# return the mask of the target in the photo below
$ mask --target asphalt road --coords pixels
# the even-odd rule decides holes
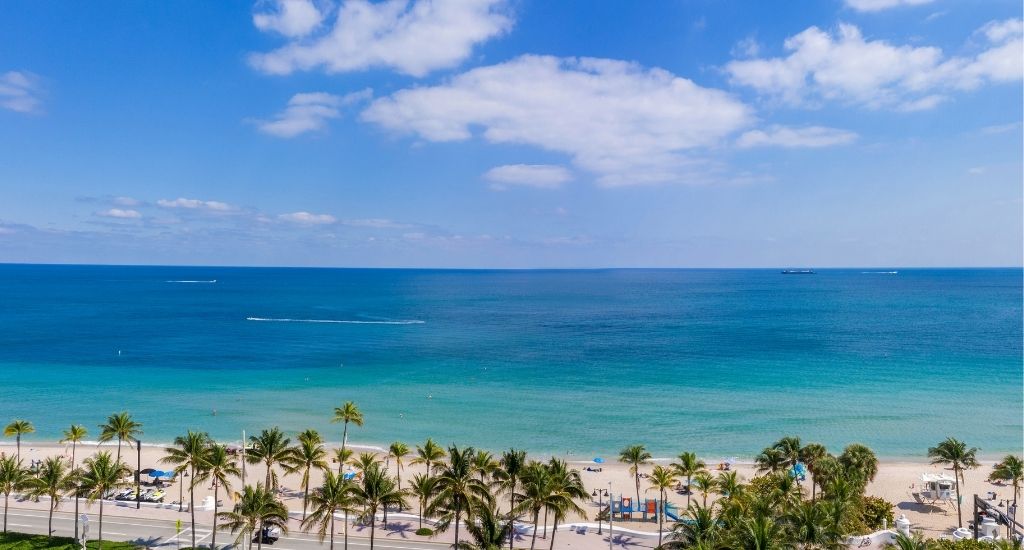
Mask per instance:
[[[169,520],[142,518],[132,518],[104,513],[103,536],[105,540],[130,541],[142,546],[167,550],[191,546],[191,531],[187,521],[183,521],[183,531],[177,531],[175,521]],[[10,508],[8,512],[8,530],[18,532],[34,534],[47,534],[47,511]],[[264,545],[264,550],[328,550],[328,540],[321,544],[316,536],[299,532],[284,536],[273,545]],[[373,547],[384,550],[438,550],[450,548],[450,544],[395,539],[393,534],[389,539],[377,538]],[[54,536],[74,536],[74,514],[67,512],[55,512],[53,522]],[[208,545],[211,533],[210,526],[196,525],[197,546]],[[234,547],[235,536],[226,531],[217,531],[218,547]],[[358,549],[369,548],[369,538],[350,536],[349,547]],[[95,539],[98,535],[98,514],[89,514],[89,539]],[[340,533],[335,540],[335,548],[340,550],[342,541]]]

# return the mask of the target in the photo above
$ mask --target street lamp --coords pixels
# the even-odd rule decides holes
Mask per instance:
[[[598,534],[600,535],[603,533],[602,528],[602,519],[601,515],[603,508],[603,497],[608,495],[607,490],[599,490],[595,489],[592,494],[592,497],[596,497],[599,501],[599,509],[598,513],[599,529]]]
[[[609,550],[612,550],[613,546],[613,505],[612,507],[613,496],[611,492],[611,481],[608,482],[609,500]]]
[[[179,481],[179,512],[183,512],[183,487],[185,482],[185,478],[189,477],[188,472],[183,470],[181,478]]]

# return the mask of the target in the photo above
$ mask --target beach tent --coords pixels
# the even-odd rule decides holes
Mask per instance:
[[[173,471],[152,470],[147,473],[155,479],[162,479],[160,478],[169,479],[176,477]]]

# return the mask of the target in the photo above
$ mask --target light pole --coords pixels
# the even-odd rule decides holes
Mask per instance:
[[[136,507],[137,509],[141,508],[141,488],[140,484],[141,480],[141,440],[136,439],[137,457],[137,467],[135,479],[135,486],[136,490],[135,493]]]
[[[602,519],[601,514],[603,511],[603,497],[608,495],[607,490],[595,489],[592,494],[592,497],[597,497],[599,501],[599,509],[597,517],[599,522],[599,529],[598,533],[599,535],[603,534],[602,527]]]
[[[608,482],[609,506],[609,550],[612,550],[613,546],[613,508],[612,504],[613,500],[613,495],[611,492],[611,481]]]
[[[189,477],[188,472],[183,470],[181,475],[181,479],[179,481],[179,512],[183,512],[183,487],[185,482],[185,478]]]

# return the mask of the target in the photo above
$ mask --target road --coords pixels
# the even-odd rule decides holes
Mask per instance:
[[[175,520],[140,518],[112,515],[108,512],[104,514],[103,535],[105,540],[128,541],[150,548],[173,549],[191,546],[191,531],[187,521],[183,521],[183,531],[177,531]],[[8,511],[8,530],[33,534],[47,534],[47,512],[42,510],[12,508]],[[450,544],[408,540],[403,540],[401,533],[392,532],[388,538],[377,537],[374,547],[383,550],[438,550],[450,548]],[[263,545],[265,550],[328,550],[328,540],[321,544],[315,535],[309,535],[300,532],[287,535],[271,546]],[[53,519],[54,535],[74,536],[74,513],[56,512]],[[209,544],[211,531],[209,526],[196,525],[197,545]],[[359,537],[349,536],[349,547],[358,549],[369,548],[369,540],[364,535]],[[98,514],[89,513],[89,536],[92,540],[98,536]],[[218,546],[223,548],[222,544],[234,546],[235,536],[225,531],[218,531]],[[340,550],[342,541],[340,533],[335,540],[335,548]]]

